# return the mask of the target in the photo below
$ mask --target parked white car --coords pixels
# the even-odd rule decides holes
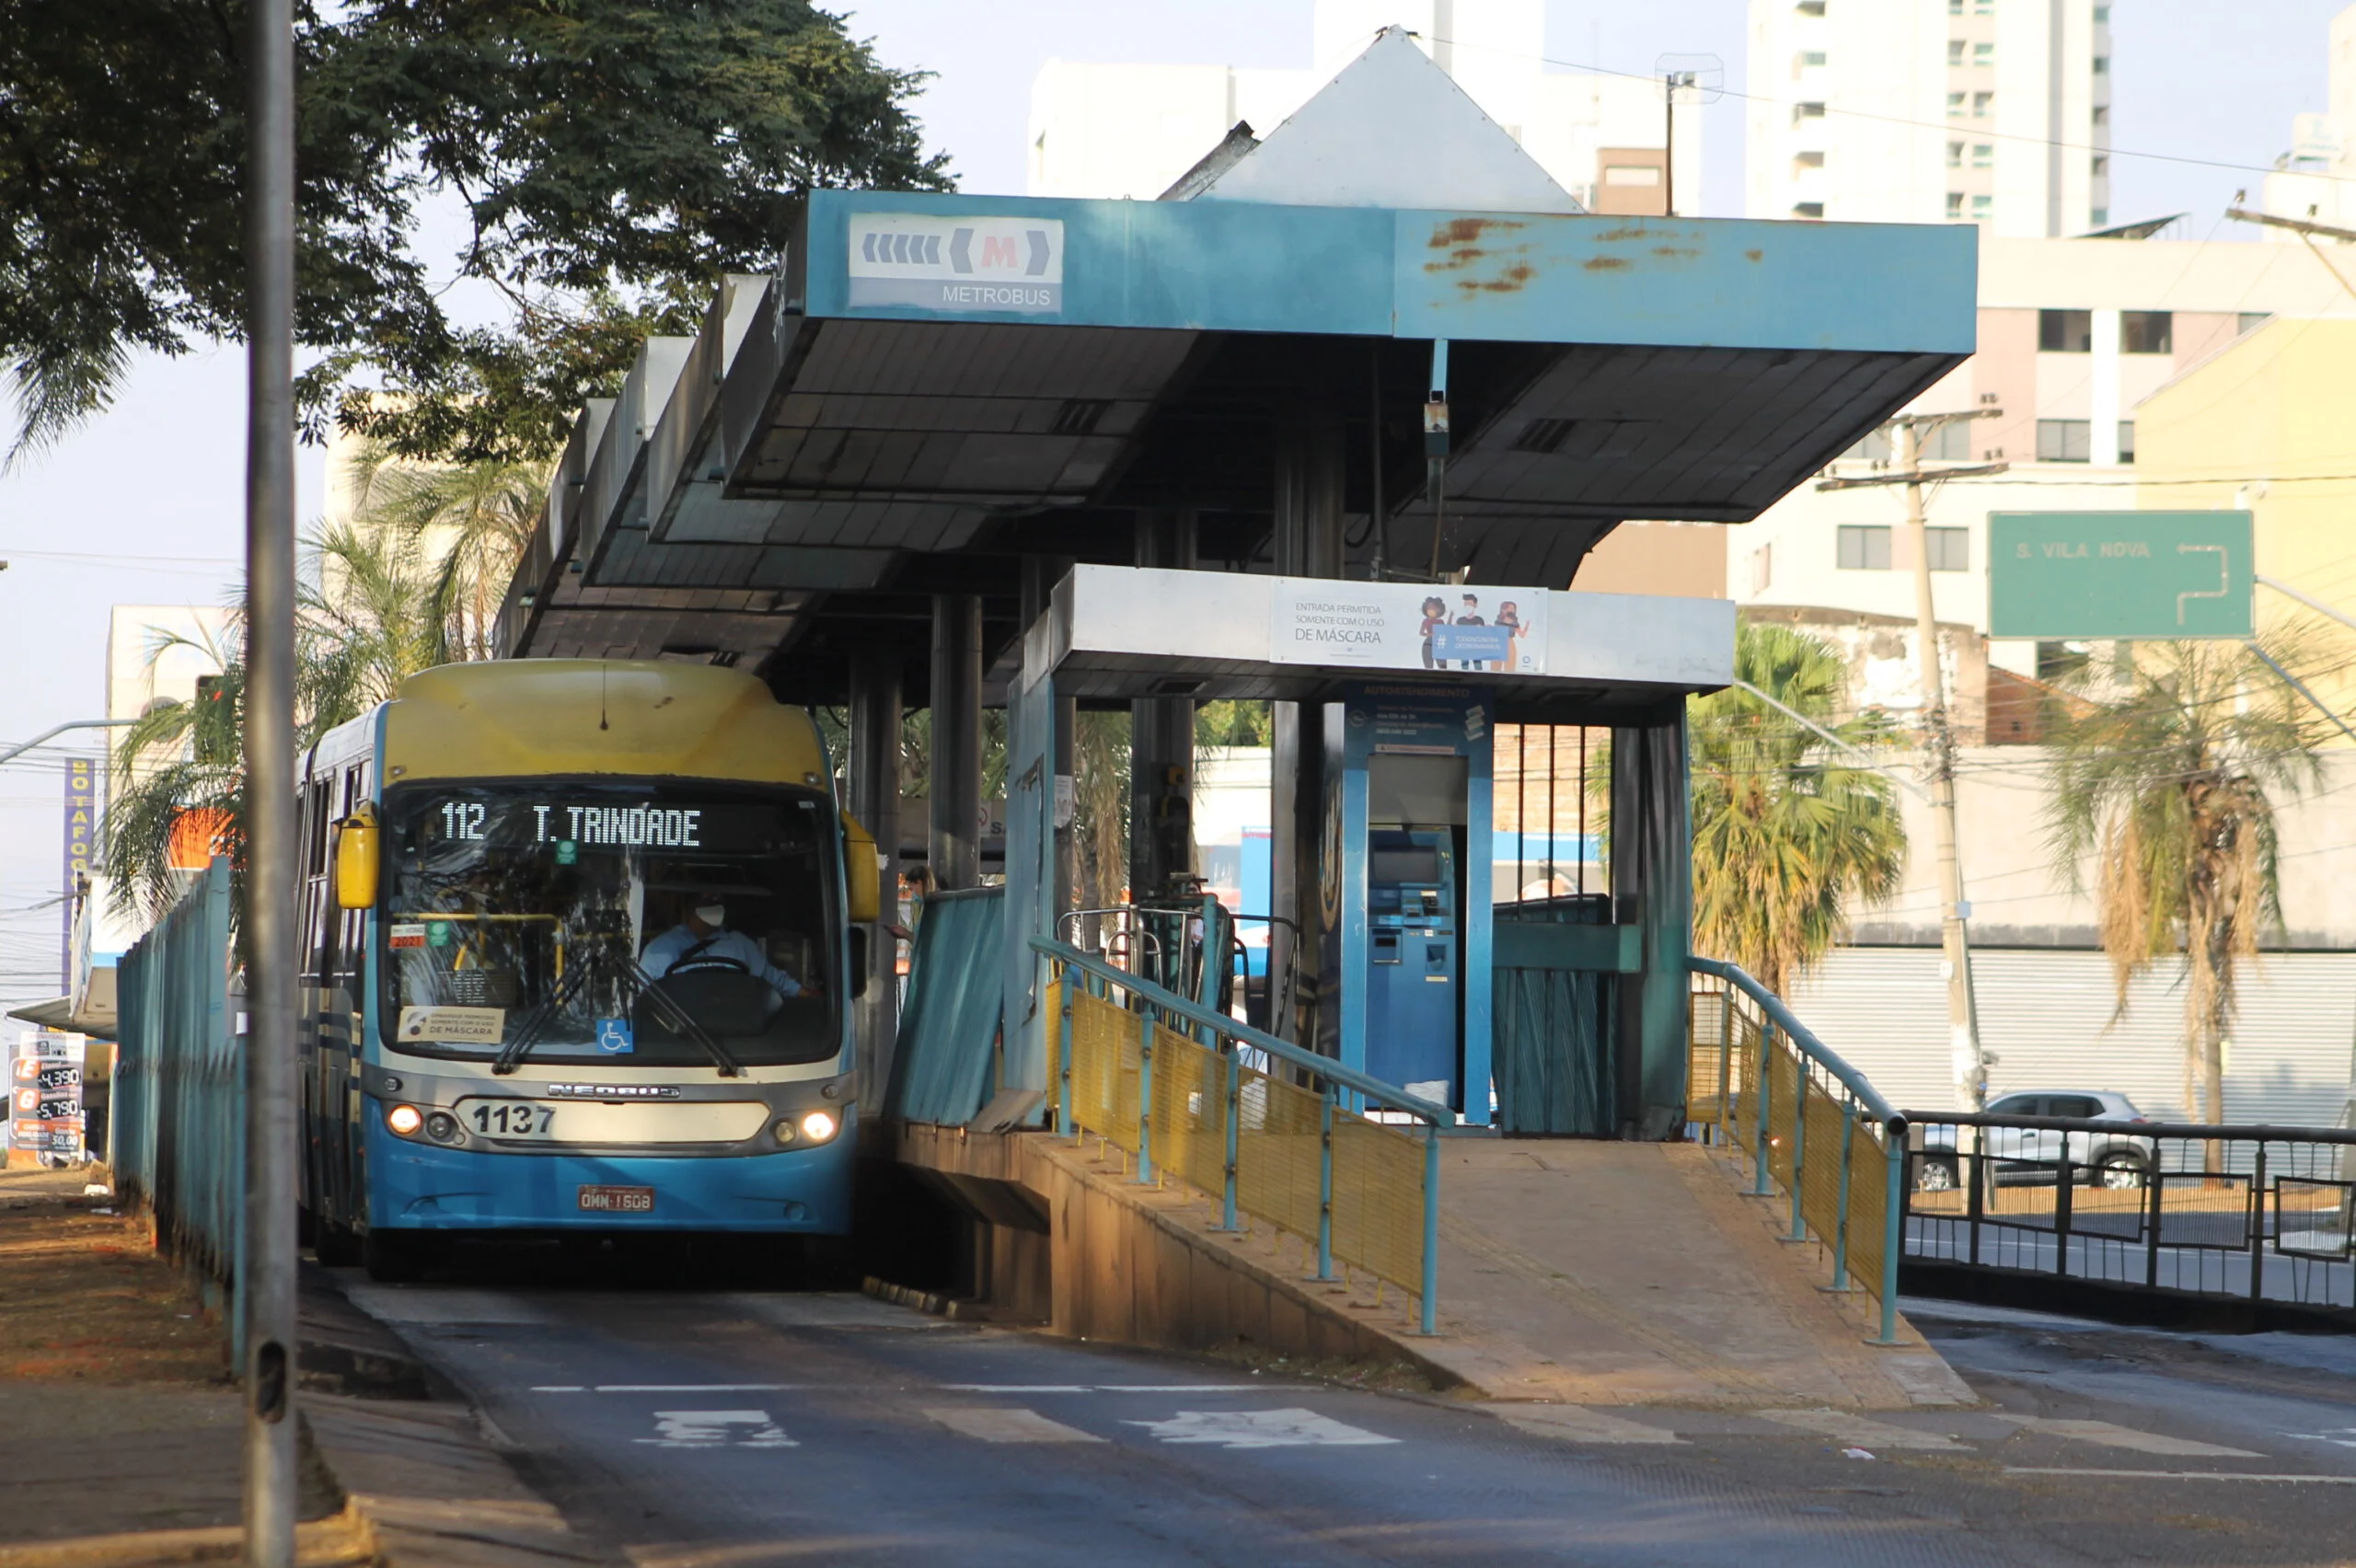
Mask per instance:
[[[2150,1138],[2110,1129],[2069,1131],[1995,1126],[1981,1128],[1981,1147],[1999,1183],[2053,1182],[2063,1158],[2072,1163],[2074,1180],[2116,1190],[2144,1186],[2156,1160],[2156,1147]],[[2070,1090],[2010,1092],[1989,1102],[1986,1113],[1995,1116],[2053,1117],[2145,1124],[2149,1121],[2127,1096],[2114,1092]],[[1948,1191],[1961,1185],[1956,1126],[1933,1123],[1923,1125],[1914,1176],[1916,1191]]]

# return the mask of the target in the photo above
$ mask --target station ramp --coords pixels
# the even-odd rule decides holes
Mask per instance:
[[[1080,951],[1044,942],[1058,975],[1043,997],[1061,1036],[1056,1096],[985,1094],[991,1020],[911,1005],[884,1141],[909,1202],[928,1193],[960,1216],[954,1275],[930,1284],[979,1315],[1088,1339],[1348,1370],[1387,1365],[1418,1369],[1430,1385],[1479,1400],[1599,1407],[1890,1410],[1973,1404],[1976,1397],[1883,1299],[1889,1284],[1877,1263],[1879,1146],[1827,1129],[1837,1106],[1812,1081],[1802,1098],[1787,1056],[1714,998],[1697,1011],[1696,1046],[1719,1034],[1736,1049],[1696,1056],[1694,1082],[1719,1085],[1711,1142],[1514,1137],[1454,1126],[1445,1112],[1415,1124],[1415,1101],[1369,1080]],[[1796,1225],[1791,1163],[1795,1136],[1816,1146]],[[1834,1169],[1860,1176],[1833,1214],[1819,1203]]]

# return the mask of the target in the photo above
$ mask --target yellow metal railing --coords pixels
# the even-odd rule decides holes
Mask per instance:
[[[1855,1285],[1877,1297],[1881,1309],[1881,1342],[1893,1343],[1907,1122],[1864,1078],[1819,1042],[1773,996],[1736,965],[1694,958],[1689,1015],[1689,1120],[1751,1156],[1751,1193],[1763,1198],[1780,1192],[1789,1200],[1789,1235],[1797,1241],[1812,1233],[1832,1250],[1835,1289]]]
[[[1319,1278],[1332,1278],[1336,1259],[1418,1296],[1423,1332],[1436,1332],[1438,1128],[1453,1119],[1448,1110],[1250,1028],[1062,943],[1033,940],[1047,960],[1060,1013],[1055,1095],[1058,1128],[1066,1135],[1091,1134],[1136,1157],[1138,1181],[1155,1180],[1157,1171],[1220,1197],[1226,1229],[1244,1215],[1315,1243]],[[1420,1125],[1420,1136],[1360,1113],[1360,1103],[1404,1113]]]

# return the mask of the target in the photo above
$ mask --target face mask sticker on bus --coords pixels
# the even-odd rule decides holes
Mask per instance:
[[[396,1028],[398,1040],[437,1043],[495,1046],[503,1041],[505,1008],[417,1007],[403,1007]]]
[[[595,1020],[595,1040],[597,1051],[608,1055],[633,1054],[635,1049],[633,1023],[628,1018],[600,1018]]]

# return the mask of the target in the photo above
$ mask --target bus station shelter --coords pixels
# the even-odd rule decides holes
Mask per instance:
[[[1162,200],[1149,202],[820,190],[810,193],[773,276],[728,279],[695,336],[650,340],[617,398],[594,403],[578,423],[500,622],[505,654],[711,661],[756,669],[781,698],[849,710],[848,804],[902,859],[921,855],[952,890],[982,876],[981,710],[1009,710],[1008,927],[1050,930],[1070,891],[1054,856],[1053,778],[1068,776],[1075,705],[1126,705],[1134,718],[1132,885],[1184,874],[1194,702],[1234,696],[1276,703],[1276,913],[1312,924],[1320,761],[1315,709],[1364,669],[1285,660],[1268,646],[1275,584],[1309,581],[1459,594],[1497,584],[1542,594],[1561,651],[1542,674],[1488,673],[1496,721],[1603,723],[1614,731],[1614,828],[1628,838],[1613,920],[1645,928],[1617,1105],[1604,1131],[1666,1136],[1681,1116],[1685,928],[1683,698],[1732,677],[1733,611],[1722,602],[1634,602],[1577,592],[1580,562],[1623,519],[1745,523],[1931,386],[1974,351],[1975,237],[1972,228],[1587,215],[1404,39],[1392,33],[1265,140],[1241,127]],[[899,720],[908,706],[931,710],[928,821],[900,822]],[[868,994],[877,1051],[889,1049],[891,985]],[[1036,1054],[1008,1053],[1006,1084],[1038,1083]],[[1035,998],[1010,966],[1007,1020]],[[1446,672],[1383,669],[1411,684]]]

